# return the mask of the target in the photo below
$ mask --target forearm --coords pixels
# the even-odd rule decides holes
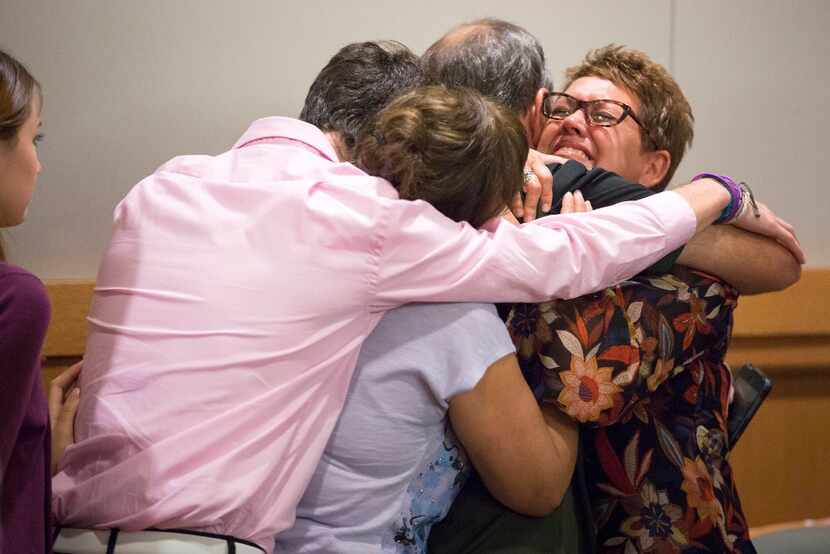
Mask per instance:
[[[546,423],[552,450],[555,452],[557,463],[546,469],[550,471],[551,489],[555,491],[557,507],[567,491],[572,479],[578,453],[579,427],[572,419],[563,414],[555,403],[547,403],[541,405],[541,410]]]
[[[725,187],[713,179],[704,178],[670,191],[679,195],[685,200],[694,212],[697,220],[697,227],[695,231],[699,232],[708,227],[718,218],[730,201],[730,193]]]
[[[532,516],[546,515],[559,505],[570,481],[577,452],[577,427],[554,412],[554,407],[541,410],[523,378],[515,357],[511,355],[493,364],[475,388],[450,400],[449,417],[456,434],[485,485],[494,497],[512,510]]]
[[[728,282],[744,294],[756,294],[784,289],[798,281],[801,274],[801,266],[792,254],[775,240],[728,225],[717,225],[706,229],[690,240],[678,259],[678,263],[715,275]]]
[[[576,426],[572,421],[565,421],[560,413],[550,417],[545,416],[537,429],[538,433],[528,432],[528,428],[516,431],[526,434],[528,446],[520,451],[511,451],[505,454],[512,457],[513,470],[505,472],[501,464],[495,463],[492,455],[471,455],[471,459],[485,486],[497,500],[512,510],[530,516],[544,516],[559,506],[571,480],[578,450]],[[556,425],[573,429],[573,438],[564,435]],[[493,447],[507,447],[496,442]]]
[[[571,298],[590,293],[635,275],[684,243],[691,237],[697,224],[696,216],[686,200],[674,193],[662,193],[637,202],[625,203],[583,214],[549,216],[518,228],[506,222],[484,233],[456,224],[428,219],[425,210],[415,211],[418,205],[412,202],[412,218],[404,212],[391,223],[384,240],[373,308],[384,309],[407,302],[429,301],[539,302],[555,298]]]
[[[799,262],[789,251],[774,239],[743,230],[730,225],[712,225],[696,234],[687,245],[688,251],[679,257],[677,262],[715,275],[729,282],[744,294],[754,294],[783,289],[795,283],[800,277],[801,270]],[[615,174],[596,169],[585,174],[578,182],[587,200],[591,200],[595,208],[624,200],[634,199],[649,195],[650,191],[637,184],[629,183]],[[697,202],[687,194],[703,192],[702,186],[708,186],[716,193],[719,185],[712,188],[713,180],[703,179],[692,184],[693,189],[685,190],[681,193],[689,200]],[[717,198],[707,191],[703,198],[708,202]],[[660,266],[659,270],[669,271],[671,261]],[[575,172],[562,169],[553,174],[563,173],[567,176]],[[711,218],[710,205],[704,207]],[[699,228],[707,222],[700,221]]]
[[[554,177],[554,204],[551,213],[561,213],[564,199],[567,193],[580,192],[585,201],[589,201],[593,209],[603,208],[622,202],[640,200],[659,193],[640,184],[631,182],[616,174],[599,168],[588,169],[578,162],[571,160],[563,165],[557,164],[552,164],[548,166]],[[644,271],[644,273],[661,274],[671,271],[683,247],[668,254]],[[546,215],[540,213],[539,217]]]
[[[554,176],[555,194],[554,212],[561,210],[561,199],[565,192],[579,190],[595,209],[605,207],[625,201],[643,199],[656,193],[640,184],[629,182],[615,173],[596,168],[589,171],[576,162],[571,161],[562,166],[554,165],[550,166]],[[698,231],[713,223],[730,201],[730,195],[722,184],[711,178],[703,178],[673,191],[682,196],[694,211],[698,222]]]
[[[528,439],[529,447],[522,452],[512,454],[523,467],[511,475],[498,471],[491,471],[489,467],[479,472],[485,485],[498,500],[515,511],[532,516],[543,516],[548,514],[559,506],[570,484],[576,461],[578,449],[578,425],[565,416],[553,405],[544,405],[541,410],[543,422],[536,429],[537,433],[536,440]]]

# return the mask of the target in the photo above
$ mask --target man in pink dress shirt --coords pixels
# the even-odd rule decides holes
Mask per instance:
[[[180,156],[168,162],[137,185],[115,209],[112,238],[101,265],[89,318],[90,330],[76,430],[77,443],[66,452],[54,484],[53,509],[63,526],[131,529],[189,529],[250,540],[270,552],[274,535],[292,524],[296,507],[339,415],[361,345],[385,311],[410,301],[538,301],[579,296],[637,273],[689,239],[696,230],[712,222],[730,199],[720,184],[705,179],[681,190],[587,214],[549,217],[519,228],[494,221],[481,231],[447,219],[426,203],[399,200],[393,186],[346,163],[352,130],[397,92],[421,79],[417,61],[401,44],[363,43],[346,47],[326,66],[309,92],[303,117],[319,126],[278,116],[255,121],[230,150],[217,156]]]

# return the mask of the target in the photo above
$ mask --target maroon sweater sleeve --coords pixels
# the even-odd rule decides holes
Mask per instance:
[[[40,361],[41,351],[50,316],[50,304],[43,284],[33,275],[22,269],[0,262],[0,414],[0,477],[4,475],[27,413],[30,409],[29,404],[34,386],[40,386]]]

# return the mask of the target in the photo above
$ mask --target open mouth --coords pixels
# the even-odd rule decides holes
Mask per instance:
[[[584,149],[570,145],[563,145],[557,147],[553,153],[556,155],[585,163],[591,163],[594,161]]]

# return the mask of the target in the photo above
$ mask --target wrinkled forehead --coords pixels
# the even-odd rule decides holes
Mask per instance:
[[[591,77],[582,77],[573,81],[564,92],[578,99],[587,101],[591,100],[604,99],[615,100],[626,104],[639,113],[640,103],[636,96],[626,88],[602,77],[589,76]]]

